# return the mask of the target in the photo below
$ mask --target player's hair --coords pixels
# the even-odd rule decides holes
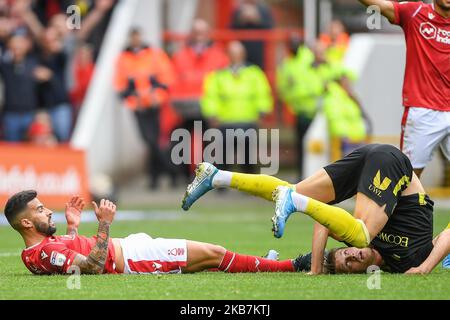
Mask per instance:
[[[16,218],[19,213],[26,209],[28,203],[37,197],[37,192],[33,190],[29,190],[25,191],[22,191],[16,194],[9,198],[6,204],[4,213],[9,223],[14,229],[18,229]]]
[[[325,255],[324,260],[324,272],[330,274],[335,274],[336,272],[336,252],[342,248],[335,248],[327,252],[329,253]]]

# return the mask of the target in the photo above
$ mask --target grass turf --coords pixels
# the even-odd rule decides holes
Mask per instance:
[[[305,274],[271,274],[267,273],[251,274],[198,273],[194,274],[156,276],[152,275],[121,275],[81,276],[81,290],[69,290],[66,284],[68,276],[32,276],[23,265],[19,255],[24,244],[19,236],[8,227],[0,227],[0,299],[450,299],[450,271],[445,271],[439,265],[432,274],[426,276],[416,275],[412,276],[389,274],[381,274],[381,290],[368,290],[367,285],[368,275],[325,275],[312,277]],[[312,221],[307,217],[299,215],[293,216],[287,228],[285,236],[280,240],[274,239],[270,231],[271,225],[269,219],[273,211],[270,205],[255,201],[251,201],[245,204],[223,206],[215,208],[199,205],[195,206],[189,214],[180,213],[177,219],[165,219],[141,221],[119,222],[113,224],[112,237],[124,237],[131,233],[144,232],[156,237],[182,238],[220,244],[230,250],[253,255],[264,255],[270,247],[279,250],[281,259],[296,257],[299,252],[310,251],[312,231]],[[450,211],[436,211],[435,218],[435,233],[438,234],[450,220]],[[80,229],[81,234],[90,235],[96,232],[96,224],[83,224]],[[329,241],[329,247],[338,246],[337,242]],[[65,229],[65,225],[58,225],[60,233]]]

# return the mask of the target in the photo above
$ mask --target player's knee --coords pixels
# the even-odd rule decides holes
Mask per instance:
[[[220,260],[224,257],[227,250],[223,247],[218,245],[211,245],[209,249],[210,253],[210,257],[216,259],[220,259]]]

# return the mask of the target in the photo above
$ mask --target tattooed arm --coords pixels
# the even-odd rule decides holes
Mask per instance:
[[[100,203],[100,207],[94,202],[95,213],[99,222],[99,225],[97,235],[97,242],[87,257],[79,254],[75,258],[72,265],[79,267],[82,274],[99,274],[103,273],[105,264],[108,254],[108,246],[110,226],[114,218],[116,208],[115,204],[107,200],[102,199]]]
[[[78,234],[78,227],[80,223],[81,219],[81,213],[85,205],[84,199],[77,195],[72,197],[70,201],[66,203],[65,210],[65,215],[67,223],[67,229],[66,234],[69,235],[74,236]]]

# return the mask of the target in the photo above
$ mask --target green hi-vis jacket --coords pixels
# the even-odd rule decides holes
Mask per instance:
[[[304,46],[299,48],[297,55],[287,58],[277,70],[277,86],[280,98],[291,109],[293,113],[297,115],[301,114],[312,119],[317,111],[319,98],[323,94],[324,86],[320,75],[312,65],[314,61],[314,55],[311,50]]]
[[[279,68],[277,72],[277,86],[282,101],[287,104],[296,115],[300,114],[307,117],[313,118],[317,111],[320,103],[320,99],[325,95],[325,88],[328,82],[337,80],[344,76],[349,77],[352,81],[356,77],[340,63],[332,63],[328,62],[317,66],[314,65],[314,55],[311,50],[304,46],[299,48],[297,55],[287,59]]]
[[[272,112],[274,104],[270,85],[263,71],[257,65],[244,65],[236,73],[230,68],[215,71],[207,75],[204,84],[204,93],[201,102],[202,114],[207,118],[214,118],[222,123],[253,123],[257,122],[262,114],[266,114]]]
[[[282,101],[288,105],[295,114],[313,118],[318,109],[320,100],[324,94],[326,83],[333,80],[337,79],[343,75],[343,67],[339,64],[324,63],[317,66],[314,65],[314,55],[310,49],[305,46],[299,48],[297,55],[289,58],[281,65],[277,71],[277,86]]]
[[[348,94],[343,87],[336,82],[330,82],[327,87],[328,89],[325,95],[323,109],[328,125],[330,138],[335,138],[348,139],[355,142],[360,142],[366,139],[366,129],[364,119],[361,111],[358,105]]]
[[[327,60],[333,63],[342,63],[344,59],[347,48],[342,46],[332,46],[326,50],[326,56]]]

